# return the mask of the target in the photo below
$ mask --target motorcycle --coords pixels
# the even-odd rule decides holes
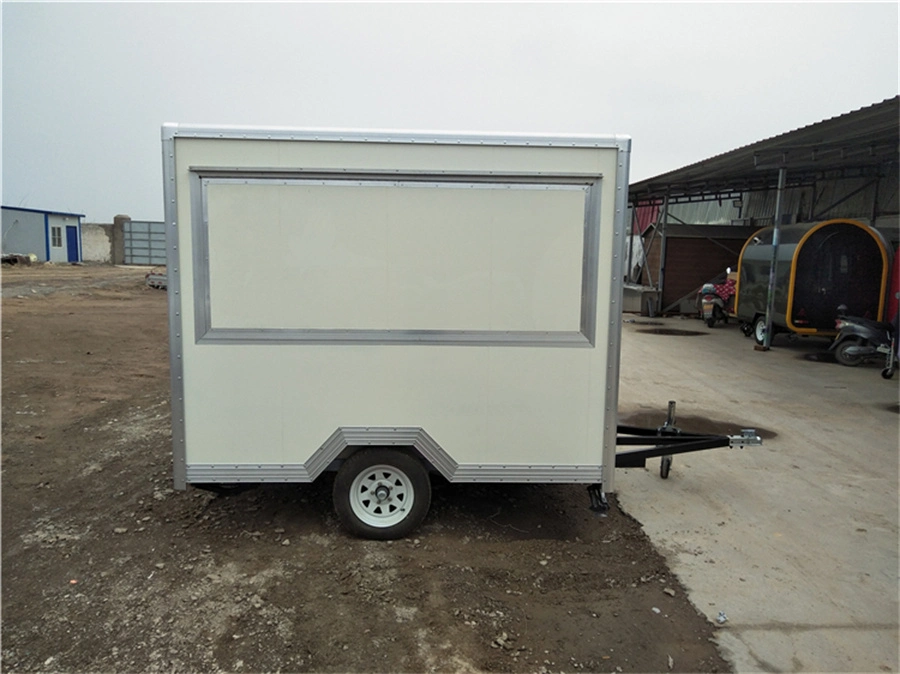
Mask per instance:
[[[840,315],[834,324],[839,333],[828,350],[833,351],[837,361],[846,366],[855,366],[878,357],[884,357],[885,365],[881,373],[882,377],[886,379],[892,378],[897,368],[898,359],[897,348],[897,327],[889,323],[875,321],[860,317]]]
[[[698,298],[698,303],[700,306],[700,316],[701,320],[705,321],[709,328],[713,328],[716,322],[720,321],[727,324],[728,317],[725,307],[725,301],[716,292],[715,286],[711,283],[705,283],[701,289]]]

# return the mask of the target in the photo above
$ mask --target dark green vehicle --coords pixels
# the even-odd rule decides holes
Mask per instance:
[[[832,336],[838,333],[835,327],[839,306],[845,305],[847,314],[882,321],[891,262],[891,251],[881,234],[872,227],[854,220],[836,219],[815,223],[799,223],[780,227],[775,277],[772,337],[780,333]],[[754,336],[758,344],[764,344],[769,276],[772,259],[773,228],[769,227],[759,231],[744,244],[739,261],[735,313],[746,336]]]

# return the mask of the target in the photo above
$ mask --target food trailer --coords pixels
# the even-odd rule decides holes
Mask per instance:
[[[857,220],[833,219],[828,221],[786,225],[779,228],[772,323],[773,335],[782,332],[804,335],[834,336],[839,306],[844,305],[848,314],[882,320],[891,263],[891,251],[880,232]],[[745,335],[753,335],[760,345],[765,337],[767,298],[773,251],[773,227],[761,229],[748,240],[740,253],[735,311]]]
[[[384,539],[405,536],[423,520],[430,503],[430,475],[453,482],[579,483],[588,485],[594,507],[604,507],[603,492],[614,488],[624,242],[630,139],[622,136],[509,136],[201,127],[167,124],[162,129],[167,239],[175,487],[312,481],[334,470],[334,507],[343,525],[355,535]],[[638,437],[633,443],[656,445],[620,460],[637,466],[649,456],[671,455],[673,446]]]

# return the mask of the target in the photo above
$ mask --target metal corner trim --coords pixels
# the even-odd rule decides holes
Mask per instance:
[[[450,483],[523,483],[546,484],[589,484],[603,482],[603,466],[561,465],[563,466],[482,464],[462,465],[454,467],[436,465],[434,460],[428,459]],[[186,467],[186,482],[194,484],[223,483],[311,483],[328,467],[330,460],[316,474],[305,464],[191,464]],[[426,452],[416,447],[424,457]],[[384,443],[367,443],[378,446]],[[450,470],[449,478],[445,473]]]
[[[626,225],[628,209],[628,194],[631,139],[623,136],[617,155],[615,206],[613,241],[613,257],[610,270],[612,291],[609,312],[609,342],[607,346],[607,366],[603,437],[602,464],[611,468],[602,481],[607,492],[615,492],[615,459],[618,417],[618,399],[621,355],[622,303],[625,267]]]
[[[267,140],[351,142],[362,143],[397,143],[443,145],[522,146],[588,148],[618,147],[627,136],[615,135],[559,134],[482,132],[426,131],[370,129],[310,128],[202,125],[165,123],[162,128],[165,137],[202,138],[213,138],[237,140]]]
[[[486,482],[491,483],[543,483],[586,484],[603,482],[603,466],[595,465],[541,465],[519,464],[512,465],[496,464],[466,464],[460,466],[450,481],[456,483]]]
[[[178,135],[178,131],[179,125],[176,123],[172,123],[163,123],[161,127],[161,139],[164,143],[172,140]]]
[[[167,128],[163,126],[162,163],[164,183],[164,216],[166,236],[167,290],[170,355],[171,420],[172,430],[174,486],[177,490],[186,488],[187,480],[185,412],[183,370],[183,321],[180,265],[179,261],[175,148],[174,137],[167,135]]]
[[[340,427],[333,432],[304,464],[254,464],[250,463],[230,464],[191,464],[186,467],[187,482],[313,482],[347,447],[384,446],[410,447],[414,449],[451,483],[482,482],[549,483],[588,483],[601,482],[603,478],[603,465],[458,464],[422,427]]]

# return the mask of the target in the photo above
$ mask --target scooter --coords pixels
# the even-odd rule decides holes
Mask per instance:
[[[709,328],[713,328],[718,321],[727,323],[728,318],[725,308],[725,302],[716,292],[715,286],[711,283],[706,283],[701,288],[698,299],[698,303],[700,306],[700,316],[701,320],[705,321]]]
[[[892,378],[897,368],[898,359],[897,348],[897,331],[895,326],[889,323],[874,321],[859,317],[840,315],[834,324],[839,333],[828,350],[834,351],[836,361],[846,366],[855,366],[879,356],[885,357],[885,366],[881,373],[882,377],[886,379]]]

